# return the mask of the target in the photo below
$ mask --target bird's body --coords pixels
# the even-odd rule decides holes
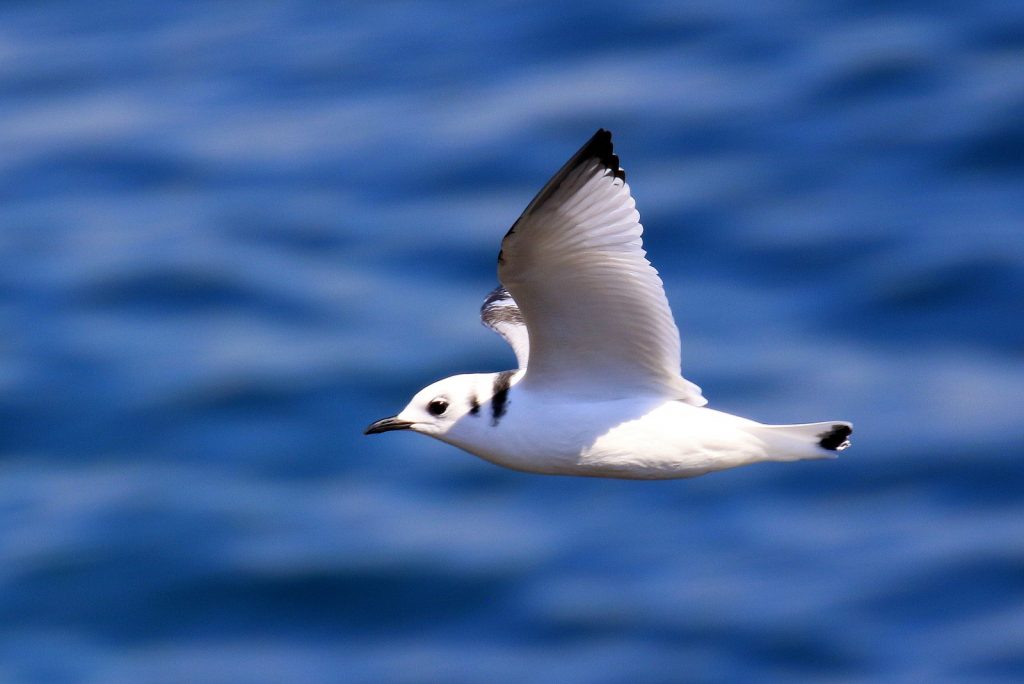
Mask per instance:
[[[660,281],[642,249],[640,220],[607,132],[600,131],[548,182],[505,236],[498,259],[501,286],[488,296],[481,311],[483,322],[504,337],[515,351],[520,368],[514,371],[453,376],[422,389],[399,415],[373,423],[367,434],[407,428],[437,438],[506,468],[537,473],[637,479],[685,478],[757,462],[829,458],[848,446],[852,425],[842,421],[789,425],[766,425],[708,408],[700,388],[682,377],[679,368],[679,336]]]
[[[563,394],[532,390],[519,384],[524,374],[516,371],[510,377],[500,373],[461,375],[441,382],[457,385],[476,398],[476,412],[472,409],[437,438],[500,466],[534,473],[639,479],[682,479],[760,461],[784,461],[833,457],[835,453],[817,443],[835,427],[832,423],[782,426],[771,426],[719,411],[657,396],[596,400],[567,401]],[[495,402],[492,388],[504,386],[505,376],[509,385],[501,400]],[[432,395],[443,388],[436,388],[427,393]]]

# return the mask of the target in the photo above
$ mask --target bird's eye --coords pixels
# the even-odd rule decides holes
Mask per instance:
[[[440,416],[445,413],[449,405],[449,404],[445,399],[437,398],[430,401],[428,405],[428,410],[431,415],[436,416]]]

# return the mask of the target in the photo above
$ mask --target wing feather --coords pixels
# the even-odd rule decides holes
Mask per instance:
[[[696,405],[706,404],[699,387],[680,376],[680,339],[660,278],[645,256],[639,215],[607,130],[599,130],[539,192],[503,239],[498,268],[499,279],[528,329],[529,368],[521,383],[538,390],[546,389],[593,398],[608,399],[646,394],[668,396]],[[511,343],[523,368],[526,358],[507,334],[491,325]]]
[[[524,319],[516,303],[506,289],[500,286],[488,294],[481,308],[481,319],[482,323],[503,337],[512,348],[517,360],[520,369],[526,369],[529,355],[529,338]]]

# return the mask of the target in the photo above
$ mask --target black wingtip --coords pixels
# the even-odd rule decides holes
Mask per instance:
[[[578,155],[581,159],[593,157],[599,158],[604,167],[611,171],[615,177],[625,181],[625,171],[621,168],[618,156],[613,152],[612,133],[606,129],[600,128],[580,151]]]
[[[817,443],[824,449],[835,451],[840,451],[848,447],[850,443],[848,438],[852,433],[852,427],[840,424],[835,424],[830,430],[819,435],[820,441]]]
[[[506,234],[506,239],[515,233],[519,221],[549,199],[558,189],[569,174],[580,165],[591,159],[597,159],[605,170],[609,171],[613,177],[621,180],[625,183],[626,173],[620,166],[618,156],[613,152],[612,135],[610,131],[600,128],[559,170],[545,185],[529,203],[521,216],[512,226]],[[498,260],[499,264],[503,263],[503,252],[499,252]]]

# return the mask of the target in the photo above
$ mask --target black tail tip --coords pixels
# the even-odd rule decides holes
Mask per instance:
[[[819,446],[825,449],[835,451],[841,451],[850,446],[849,436],[852,434],[852,427],[847,425],[836,424],[829,430],[819,435]]]

